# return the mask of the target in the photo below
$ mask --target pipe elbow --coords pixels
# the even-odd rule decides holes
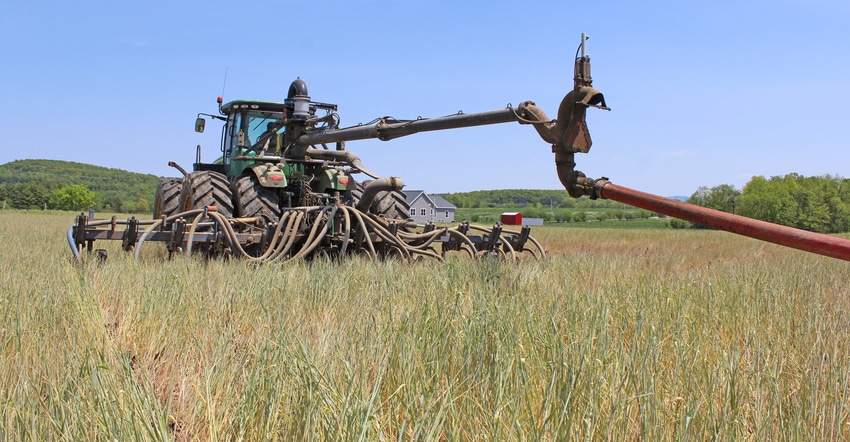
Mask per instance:
[[[569,152],[556,152],[556,172],[561,183],[572,197],[577,198],[584,196],[588,196],[592,199],[604,198],[602,191],[608,180],[605,176],[595,180],[587,177],[583,172],[575,170],[574,154]]]
[[[362,212],[368,212],[371,206],[373,201],[379,192],[400,192],[405,185],[401,178],[395,177],[387,177],[374,180],[370,182],[365,186],[360,198],[360,199],[355,206],[356,209]]]
[[[574,154],[565,152],[556,152],[555,162],[557,175],[561,183],[573,198],[578,198],[586,194],[584,188],[578,185],[579,179],[586,177],[583,173],[575,170]]]
[[[520,124],[532,124],[543,140],[550,144],[555,144],[559,142],[560,138],[556,129],[558,125],[551,120],[543,109],[538,106],[532,101],[523,101],[517,108],[517,114]]]
[[[308,89],[305,82],[297,76],[297,79],[292,82],[289,88],[287,98],[291,100],[299,96],[305,96],[309,97]]]

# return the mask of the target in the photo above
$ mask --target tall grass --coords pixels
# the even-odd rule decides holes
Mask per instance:
[[[548,260],[515,264],[489,260],[477,263],[461,259],[409,264],[358,260],[254,266],[240,261],[167,260],[159,247],[149,243],[137,263],[111,243],[107,262],[88,261],[81,269],[72,262],[63,234],[73,215],[0,212],[0,437],[4,440],[850,440],[850,297],[849,264],[714,231],[536,229],[535,235],[553,254]]]

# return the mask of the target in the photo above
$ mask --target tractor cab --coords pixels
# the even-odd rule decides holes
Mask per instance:
[[[219,98],[219,115],[199,114],[195,126],[196,132],[203,132],[206,123],[203,116],[223,121],[219,159],[212,163],[201,163],[199,146],[193,172],[203,172],[222,182],[231,182],[238,213],[245,215],[250,210],[241,203],[262,197],[266,202],[274,201],[272,212],[279,209],[280,205],[305,204],[328,199],[332,195],[343,193],[347,195],[354,186],[344,168],[346,157],[324,155],[320,158],[313,158],[308,154],[309,146],[296,142],[303,134],[322,133],[336,129],[339,121],[336,104],[311,102],[304,81],[299,78],[292,83],[287,99],[282,102],[251,100],[236,100],[225,103]],[[344,144],[339,142],[336,150],[344,150]],[[277,219],[275,215],[268,215],[268,220]]]
[[[206,122],[203,116],[224,121],[221,137],[220,157],[213,163],[200,163],[200,150],[196,156],[194,170],[205,170],[218,172],[230,177],[238,175],[247,168],[258,163],[280,163],[283,157],[284,135],[286,131],[287,115],[291,115],[292,106],[282,102],[243,100],[235,100],[222,105],[219,100],[219,111],[223,116],[207,114],[199,114],[195,124],[195,132],[204,133]]]
[[[283,161],[285,148],[286,131],[288,120],[287,115],[291,115],[292,107],[280,102],[275,102],[237,100],[226,103],[221,108],[221,112],[228,117],[222,131],[221,151],[222,155],[222,162],[227,176],[237,176],[244,170],[257,163],[278,163]]]
[[[221,157],[212,164],[201,163],[199,151],[193,170],[205,170],[218,172],[230,177],[238,176],[258,165],[272,164],[281,166],[289,161],[299,162],[305,158],[304,147],[295,147],[295,140],[305,133],[315,131],[325,131],[335,129],[338,123],[337,105],[310,101],[305,82],[298,77],[290,86],[287,99],[282,102],[250,100],[236,100],[223,104],[219,96],[219,111],[221,115],[199,114],[195,126],[196,132],[203,132],[205,125],[204,116],[225,121],[222,131],[221,144]],[[324,115],[316,115],[320,111],[324,111]],[[337,149],[342,149],[341,142]]]

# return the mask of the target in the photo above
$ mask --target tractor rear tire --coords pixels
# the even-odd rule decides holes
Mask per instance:
[[[377,214],[384,216],[386,218],[406,221],[408,220],[412,221],[409,215],[410,208],[406,201],[406,197],[403,192],[395,191],[382,191],[377,194],[372,204],[372,211]]]
[[[189,174],[184,181],[181,191],[180,206],[183,211],[198,209],[202,209],[209,206],[215,206],[217,213],[229,218],[233,216],[233,209],[232,196],[230,184],[225,176],[221,173],[209,171],[197,171]]]
[[[344,204],[354,207],[358,204],[362,196],[364,189],[364,183],[354,181],[354,185],[345,197]]]
[[[278,222],[281,213],[280,204],[280,197],[277,190],[261,186],[257,177],[253,174],[246,174],[238,177],[233,183],[232,188],[233,198],[237,216],[241,218],[258,217],[262,217],[267,224]]]
[[[153,219],[159,219],[165,216],[167,217],[179,212],[182,182],[182,178],[161,178],[156,190],[154,202],[154,206]]]
[[[370,205],[368,212],[386,218],[406,222],[407,227],[415,226],[415,222],[409,215],[410,208],[407,203],[405,193],[398,191],[380,191],[376,195]],[[364,189],[372,180],[368,180],[361,183],[356,183],[355,188],[351,191],[352,199],[352,205],[356,206],[362,196]]]

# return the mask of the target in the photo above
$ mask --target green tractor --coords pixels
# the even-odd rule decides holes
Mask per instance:
[[[183,178],[161,178],[155,197],[154,219],[190,210],[213,206],[224,216],[242,218],[261,218],[267,223],[276,223],[284,208],[317,206],[337,201],[354,207],[360,200],[365,186],[373,182],[358,183],[352,178],[353,174],[362,172],[374,179],[380,178],[364,167],[357,157],[345,151],[343,141],[336,142],[333,151],[323,144],[321,149],[309,148],[296,142],[303,134],[328,132],[336,129],[339,121],[336,104],[311,102],[305,82],[299,78],[291,84],[287,98],[284,102],[237,100],[223,104],[219,97],[219,115],[199,114],[195,127],[196,132],[203,132],[206,124],[205,116],[223,121],[220,158],[212,163],[201,163],[199,146],[192,173],[188,173],[174,163],[169,163],[185,174]],[[407,221],[409,208],[401,189],[401,181],[395,178],[395,185],[382,185],[367,208],[370,212],[392,219]]]

